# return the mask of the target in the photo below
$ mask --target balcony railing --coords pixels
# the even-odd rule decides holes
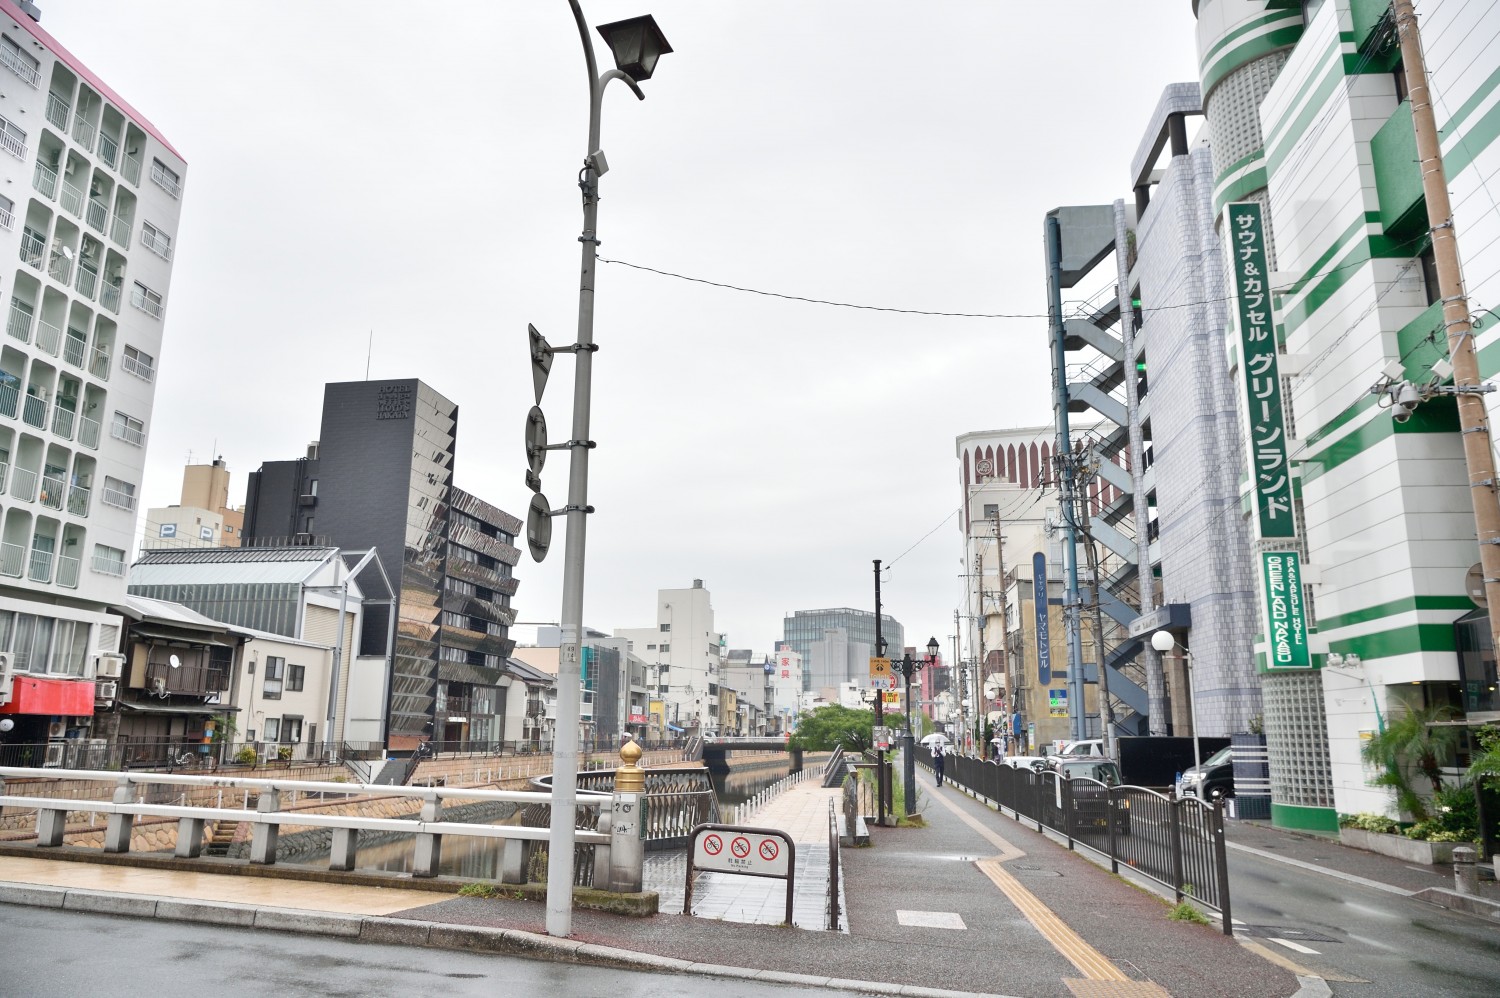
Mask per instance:
[[[122,358],[121,369],[147,382],[154,382],[154,368],[148,363],[127,353]]]
[[[101,553],[95,553],[91,560],[91,566],[94,571],[101,574],[119,577],[123,576],[125,572],[125,563],[123,558],[117,559],[109,555]]]
[[[89,372],[98,379],[107,381],[110,375],[111,367],[111,360],[110,355],[107,351],[96,348],[92,353],[88,368]]]
[[[180,181],[168,172],[159,164],[154,162],[151,171],[151,180],[175,199],[180,198]]]
[[[171,251],[169,239],[152,229],[143,228],[142,244],[164,260],[171,261]]]
[[[0,48],[0,63],[32,87],[38,87],[41,78],[40,69],[23,54],[11,47]]]
[[[33,313],[19,302],[13,299],[11,304],[7,321],[7,332],[10,336],[23,342],[30,342]]]
[[[80,368],[84,366],[87,350],[86,340],[71,329],[69,329],[64,350],[64,358],[66,362]]]
[[[3,494],[10,469],[10,465],[4,462],[0,462],[0,494]]]
[[[31,581],[45,583],[51,581],[54,557],[52,552],[32,549],[30,556],[28,577]]]
[[[0,227],[7,231],[13,231],[14,217],[12,209],[0,206]]]
[[[144,442],[144,430],[122,423],[114,422],[111,428],[111,436],[136,446],[142,446]]]
[[[104,504],[131,511],[135,509],[135,495],[106,485],[102,490],[101,499]]]
[[[103,289],[101,293],[100,303],[115,314],[119,313],[121,301],[123,279],[118,279],[112,283],[106,276],[103,282]]]
[[[118,141],[107,134],[100,132],[98,151],[101,159],[112,168],[116,166],[118,151]]]
[[[57,510],[63,509],[65,501],[66,484],[62,478],[43,476],[41,480],[41,490],[39,496],[39,500],[45,507]]]
[[[58,178],[57,171],[39,160],[35,165],[33,176],[33,185],[35,189],[49,199],[54,198],[56,194]]]
[[[37,325],[36,340],[38,347],[53,357],[58,356],[63,332],[55,325],[43,319],[39,321]]]
[[[100,441],[101,424],[96,420],[86,416],[79,416],[79,430],[78,439],[80,443],[92,449],[97,449]]]
[[[39,475],[36,471],[16,467],[13,471],[10,489],[11,495],[24,501],[33,501],[36,496],[36,489]]]
[[[0,414],[13,418],[17,415],[19,400],[19,388],[14,384],[0,384]]]
[[[24,162],[27,157],[27,151],[24,139],[11,130],[0,131],[0,148]]]
[[[75,141],[87,152],[92,152],[94,143],[97,133],[97,126],[80,115],[75,118],[72,134]]]
[[[132,184],[139,184],[141,169],[141,161],[138,155],[127,153],[122,162],[121,173]]]
[[[217,665],[197,665],[184,663],[174,669],[164,662],[149,662],[146,671],[146,682],[149,687],[156,680],[161,680],[167,692],[199,696],[217,692],[227,692],[229,688],[230,673],[226,667]]]
[[[79,270],[75,287],[80,294],[90,300],[94,298],[98,282],[98,272],[85,263],[80,263]]]
[[[79,579],[81,563],[79,559],[63,556],[59,556],[57,560],[56,575],[55,581],[58,585],[69,588],[77,588]]]
[[[63,209],[74,216],[81,218],[86,200],[85,193],[64,179],[61,186],[60,204]]]
[[[88,202],[85,215],[86,223],[97,231],[102,234],[106,231],[105,228],[109,215],[107,203],[91,197]]]
[[[48,273],[62,284],[66,285],[70,283],[72,275],[73,260],[61,252],[61,247],[54,247],[54,251],[49,264]]]
[[[45,113],[46,119],[59,130],[66,131],[71,110],[70,103],[56,94],[49,92]]]
[[[131,226],[129,220],[119,215],[112,216],[110,231],[110,237],[123,248],[128,250],[130,246],[130,240]]]
[[[45,428],[48,405],[46,401],[38,396],[28,394],[23,403],[22,418],[24,422],[37,428]]]
[[[142,311],[155,318],[160,319],[162,315],[162,305],[160,301],[148,296],[146,292],[138,285],[134,285],[131,296],[131,304]]]
[[[54,408],[52,424],[52,432],[56,435],[71,441],[76,424],[76,413],[59,405]]]
[[[26,550],[21,544],[5,543],[0,543],[0,575],[15,578],[21,577],[25,568]]]
[[[23,262],[38,270],[42,270],[45,245],[45,237],[28,226],[23,229],[23,237],[20,244],[19,256]]]
[[[73,484],[69,492],[67,509],[70,514],[81,517],[88,517],[91,498],[91,492],[89,488]]]

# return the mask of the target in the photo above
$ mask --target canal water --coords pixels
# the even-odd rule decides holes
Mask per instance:
[[[503,841],[454,836],[443,839],[439,871],[441,875],[480,880],[499,880]],[[789,774],[789,760],[778,760],[767,765],[740,769],[726,773],[711,774],[711,780],[723,819],[727,820],[730,809],[745,802]],[[413,857],[412,836],[403,836],[399,839],[358,849],[358,868],[408,873]],[[319,857],[308,857],[292,863],[326,867],[327,853]],[[509,818],[497,819],[494,824],[522,824],[521,817],[518,813]]]

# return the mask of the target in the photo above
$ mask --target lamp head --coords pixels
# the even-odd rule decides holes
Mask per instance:
[[[938,641],[935,637],[931,637],[927,643],[927,647],[929,658],[936,659],[938,653],[939,647]]]
[[[1172,650],[1176,643],[1170,632],[1163,630],[1158,630],[1152,634],[1151,640],[1151,644],[1154,649],[1159,652],[1168,652]]]
[[[649,79],[660,56],[673,51],[651,15],[643,15],[599,26],[596,29],[611,49],[617,68],[638,82]]]

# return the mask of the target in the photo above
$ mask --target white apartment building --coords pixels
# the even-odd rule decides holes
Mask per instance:
[[[46,740],[50,732],[80,733],[93,715],[95,656],[118,651],[120,618],[106,609],[125,597],[125,574],[136,518],[185,174],[185,161],[152,124],[37,24],[35,8],[0,0],[0,252],[5,334],[0,340],[0,708],[16,719],[9,741]]]
[[[724,636],[714,629],[714,615],[709,592],[697,578],[689,589],[659,589],[656,602],[656,626],[648,628],[616,628],[614,635],[630,641],[630,651],[648,665],[658,694],[668,707],[666,720],[692,734],[716,734],[718,729],[719,690],[724,652]]]

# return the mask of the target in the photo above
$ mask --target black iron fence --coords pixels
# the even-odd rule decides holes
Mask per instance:
[[[1017,820],[1026,819],[1065,835],[1070,849],[1080,844],[1106,857],[1117,874],[1122,865],[1172,890],[1178,901],[1189,898],[1221,913],[1225,935],[1232,931],[1222,800],[1210,805],[1193,798],[1174,799],[1149,789],[1137,787],[1112,787],[1090,779],[1062,779],[1054,772],[1039,773],[963,756],[946,756],[944,778],[999,807],[1015,812]],[[928,749],[917,746],[916,759],[930,767],[933,761]]]

